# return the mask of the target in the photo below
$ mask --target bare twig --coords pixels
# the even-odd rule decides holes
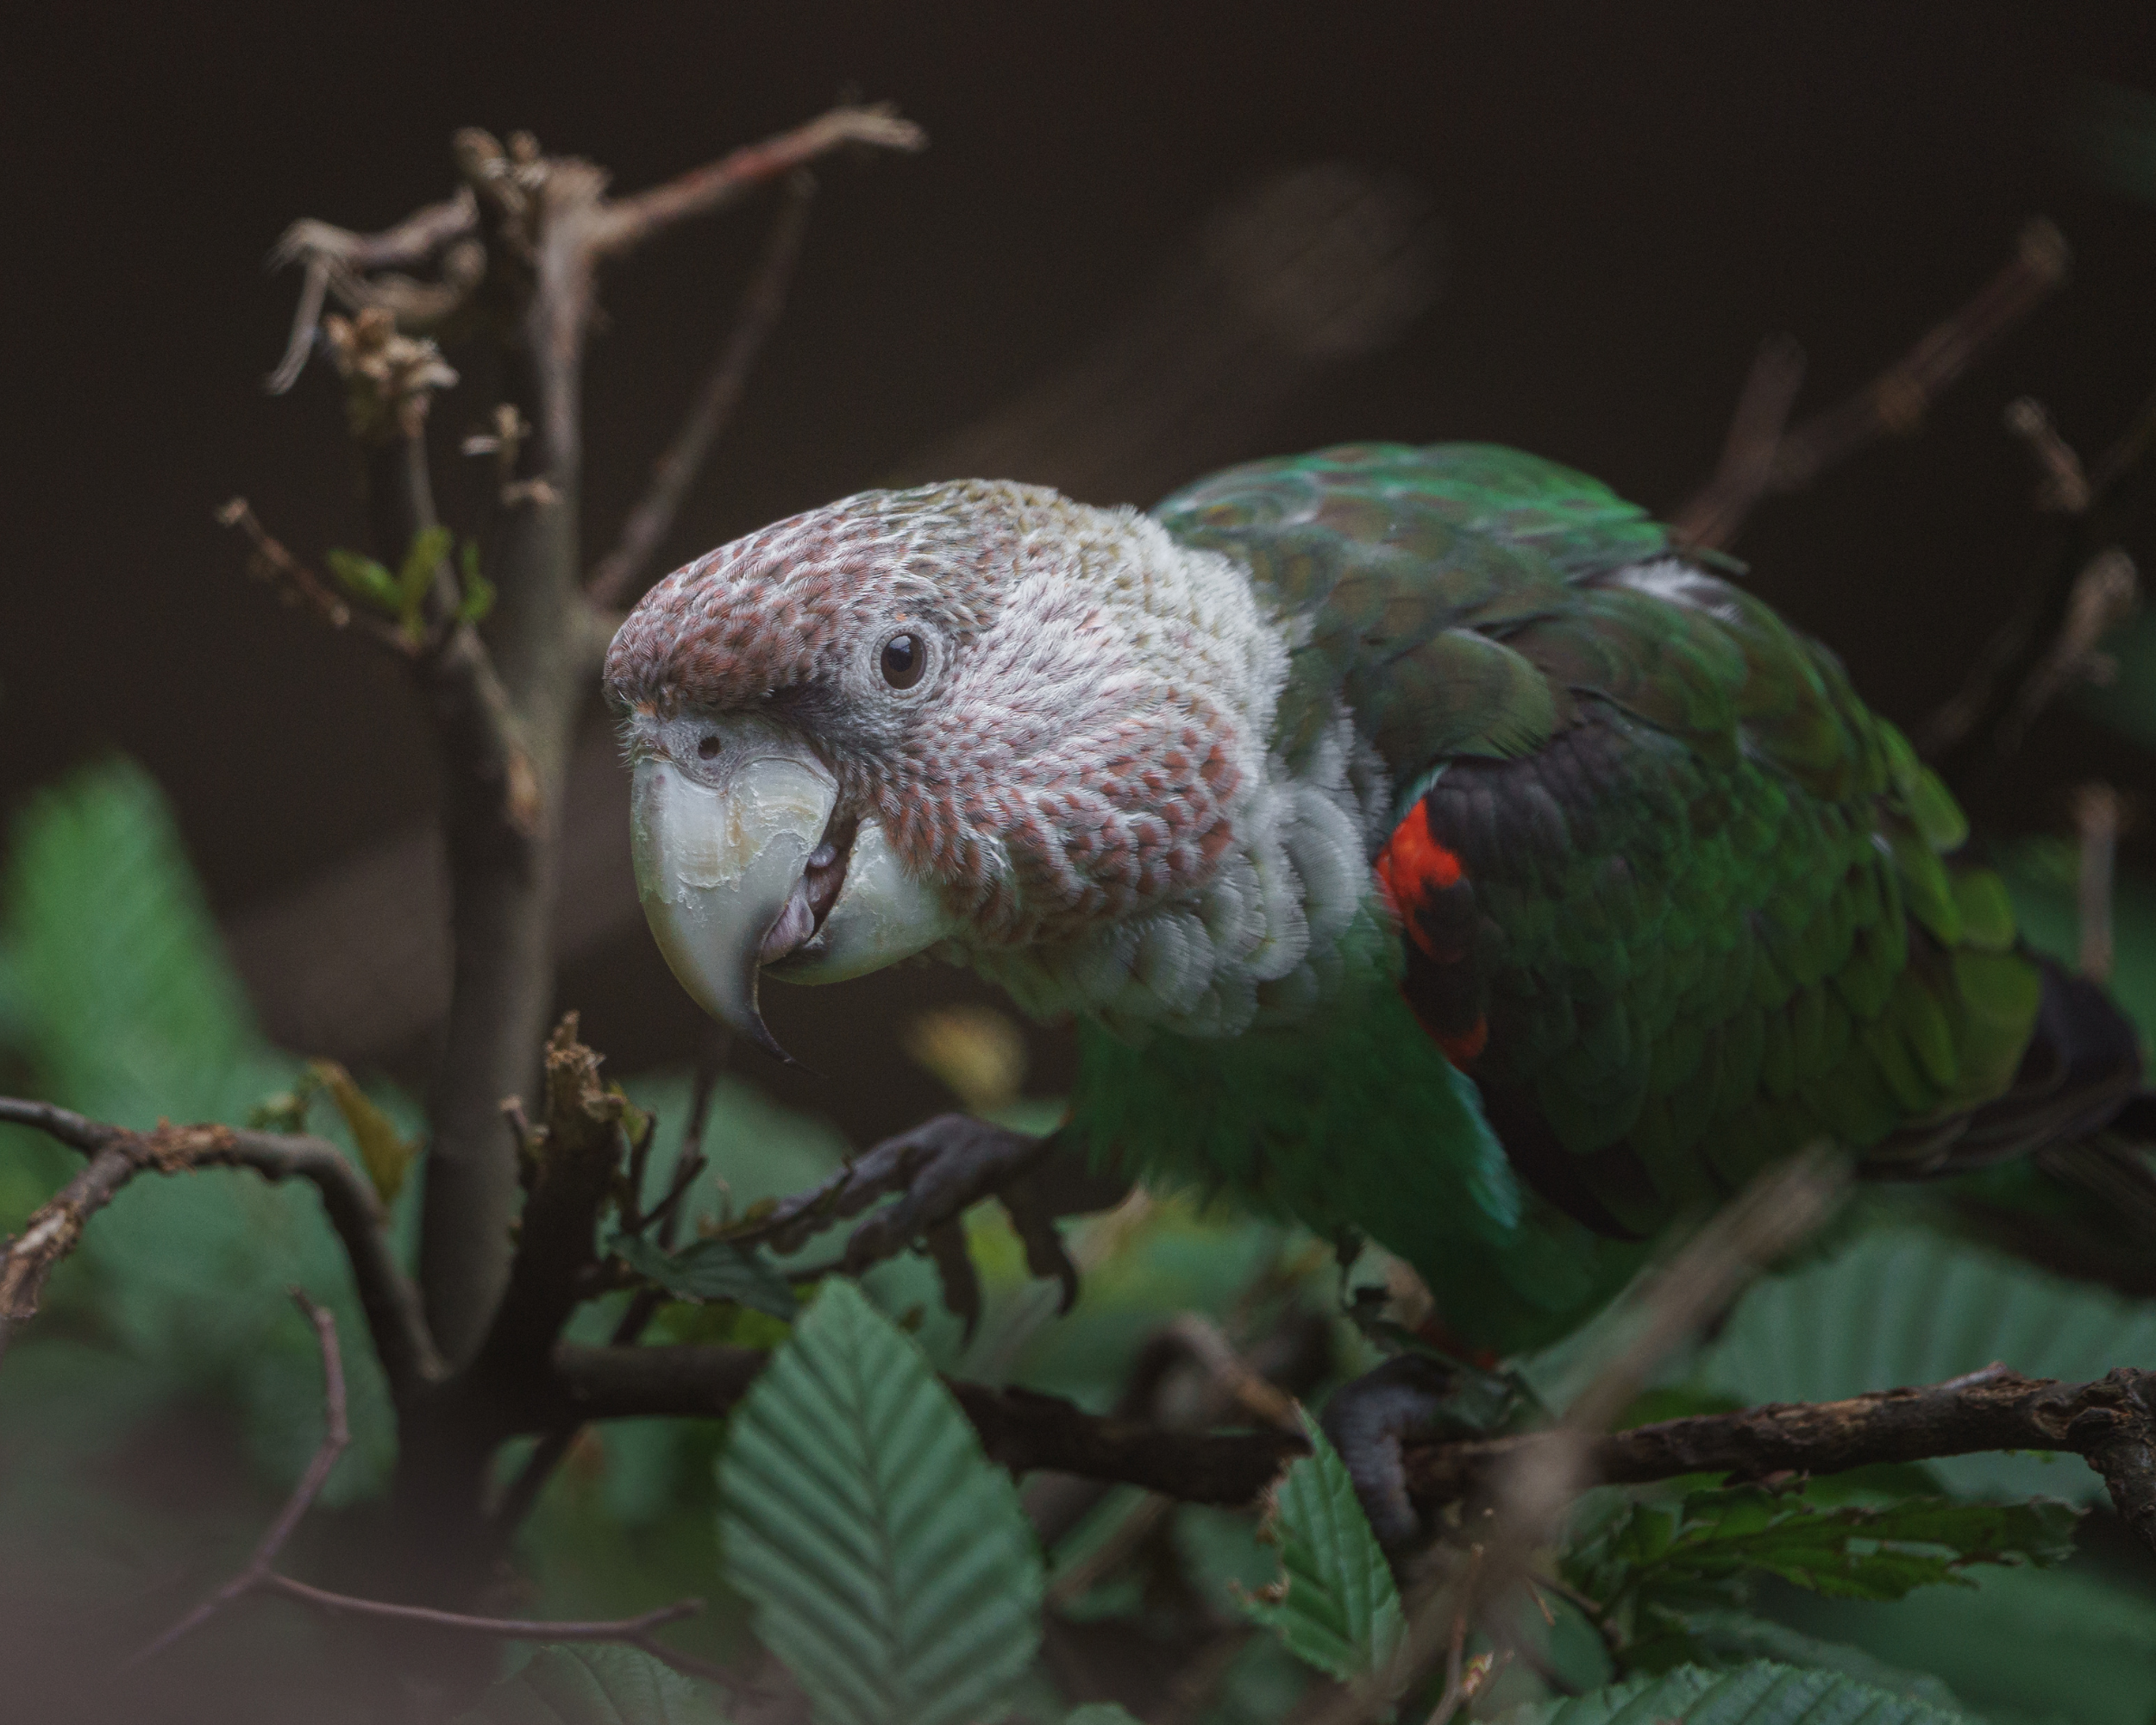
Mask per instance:
[[[132,1656],[128,1665],[137,1665],[178,1641],[244,1595],[272,1582],[272,1567],[302,1518],[310,1508],[350,1440],[345,1379],[334,1315],[296,1289],[292,1296],[315,1331],[323,1365],[325,1433],[301,1479],[241,1571],[213,1593]]]
[[[2071,258],[2064,238],[2052,223],[2039,218],[2023,229],[2014,257],[1976,296],[1855,394],[1800,423],[1764,449],[1760,440],[1783,394],[1794,392],[1795,380],[1787,356],[1773,360],[1765,351],[1755,367],[1714,480],[1675,513],[1689,544],[1705,549],[1725,549],[1739,531],[1750,507],[1763,496],[1803,489],[1826,470],[1887,436],[1908,436],[1918,429],[1931,405],[1984,354],[2065,281]]]
[[[398,1603],[364,1598],[319,1588],[278,1572],[275,1563],[350,1441],[345,1378],[334,1316],[296,1289],[293,1296],[316,1331],[324,1371],[324,1435],[302,1477],[241,1569],[210,1596],[130,1657],[131,1668],[165,1651],[232,1604],[254,1592],[276,1594],[331,1614],[400,1622],[501,1639],[548,1642],[611,1642],[633,1646],[688,1675],[732,1680],[722,1668],[667,1647],[653,1634],[657,1628],[700,1612],[703,1601],[687,1599],[623,1620],[541,1621],[479,1616]]]
[[[2156,392],[2145,398],[2124,431],[2087,474],[2084,486],[2060,485],[2054,472],[2041,500],[2062,518],[2034,563],[2015,612],[1992,636],[1952,697],[1941,703],[1913,734],[1921,752],[1952,781],[1971,768],[1983,752],[2002,756],[2015,749],[2035,713],[2073,677],[2097,668],[2096,639],[2130,608],[2136,596],[2132,563],[2115,547],[2139,481],[2156,448]],[[2028,437],[2030,415],[2022,403],[2009,410],[2009,427]],[[2063,459],[2054,449],[2047,458],[2054,467]]]
[[[1670,524],[1673,536],[1686,546],[1726,547],[1767,486],[1806,365],[1802,349],[1791,335],[1769,336],[1758,351],[1732,418],[1718,466],[1708,483],[1672,515]]]
[[[2079,787],[2073,799],[2079,846],[2078,890],[2078,968],[2083,975],[2101,984],[2109,979],[2114,956],[2112,913],[2115,853],[2121,827],[2123,800],[2113,786],[2093,783]]]
[[[2039,481],[2034,502],[2040,512],[2076,515],[2086,510],[2090,499],[2089,479],[2078,455],[2059,432],[2049,412],[2040,402],[2025,396],[2009,404],[2004,413],[2005,428],[2025,442],[2038,469]]]
[[[850,144],[912,153],[925,147],[926,134],[887,104],[838,107],[798,128],[742,149],[657,187],[605,204],[589,230],[592,252],[599,256],[616,255],[687,219],[711,212],[732,202],[755,186],[781,177],[834,150]]]
[[[730,418],[755,362],[783,311],[788,286],[799,257],[816,185],[812,175],[801,169],[789,179],[785,200],[762,256],[743,298],[735,324],[699,389],[688,415],[655,468],[650,485],[626,518],[619,542],[597,566],[586,585],[587,596],[597,605],[615,605],[624,599],[660,544],[718,435]]]
[[[394,1260],[379,1201],[366,1176],[327,1140],[206,1125],[160,1127],[148,1134],[126,1131],[43,1102],[0,1097],[0,1120],[34,1128],[91,1156],[82,1170],[28,1220],[23,1233],[0,1252],[0,1319],[15,1322],[34,1313],[37,1294],[53,1265],[74,1248],[90,1217],[139,1172],[175,1173],[202,1167],[242,1167],[273,1181],[298,1177],[313,1183],[345,1251],[375,1348],[393,1390],[400,1398],[442,1376],[442,1369],[413,1288]]]
[[[253,572],[279,585],[291,599],[307,605],[330,627],[342,630],[358,623],[363,630],[381,644],[408,656],[411,644],[385,620],[365,612],[355,612],[351,604],[267,532],[245,498],[235,497],[216,511],[218,524],[240,530],[251,542]]]

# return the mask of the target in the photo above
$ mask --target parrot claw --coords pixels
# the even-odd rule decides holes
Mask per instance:
[[[1451,1424],[1449,1402],[1457,1386],[1458,1374],[1445,1364],[1424,1354],[1395,1356],[1335,1391],[1326,1403],[1319,1422],[1350,1475],[1360,1503],[1382,1547],[1394,1552],[1415,1542],[1424,1530],[1407,1491],[1402,1445],[1412,1437],[1438,1434]]]
[[[943,1114],[872,1147],[822,1184],[786,1200],[751,1226],[728,1236],[741,1244],[765,1243],[781,1253],[797,1250],[815,1235],[895,1193],[898,1201],[871,1214],[853,1229],[836,1268],[854,1276],[921,1240],[939,1270],[946,1305],[963,1320],[969,1337],[981,1310],[981,1293],[958,1219],[969,1206],[991,1195],[1001,1201],[1024,1245],[1030,1270],[1062,1283],[1062,1310],[1075,1299],[1079,1278],[1053,1224],[1057,1216],[1109,1208],[1122,1199],[1130,1182],[1094,1173],[1052,1135],[1037,1138],[960,1113]]]

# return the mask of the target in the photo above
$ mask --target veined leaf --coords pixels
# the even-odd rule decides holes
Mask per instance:
[[[1604,1525],[1566,1559],[1566,1571],[1575,1585],[1609,1608],[1684,1595],[1725,1588],[1754,1574],[1770,1574],[1824,1596],[1878,1600],[1898,1599],[1921,1585],[1964,1581],[1960,1570],[1973,1563],[2050,1565],[2071,1557],[2078,1510],[2050,1499],[2015,1504],[1965,1503],[1938,1497],[1912,1497],[1877,1507],[1848,1504],[1824,1509],[1752,1487],[1698,1490],[1677,1502],[1648,1500]]]
[[[404,1136],[338,1062],[318,1059],[309,1063],[309,1072],[329,1095],[352,1135],[378,1195],[385,1207],[394,1202],[418,1148],[418,1140]]]
[[[645,1653],[628,1647],[600,1645],[542,1648],[518,1673],[489,1690],[478,1708],[460,1716],[454,1725],[721,1725],[716,1708],[694,1684]]]
[[[796,1316],[799,1307],[790,1284],[756,1252],[719,1239],[704,1239],[670,1254],[640,1236],[623,1234],[611,1240],[609,1249],[636,1272],[651,1279],[676,1297],[700,1301],[729,1301],[788,1321]]]
[[[1861,1234],[1828,1260],[1756,1284],[1739,1302],[1718,1339],[1700,1354],[1693,1383],[1733,1396],[1744,1403],[1832,1400],[1875,1390],[1942,1381],[1997,1361],[2032,1376],[2079,1381],[2099,1377],[2113,1365],[2156,1357],[2156,1302],[2132,1301],[2099,1287],[2052,1276],[1994,1251],[1920,1227],[1896,1226]],[[2078,1459],[1984,1454],[1945,1458],[1924,1464],[1953,1493],[1992,1497],[2055,1496],[2086,1503],[2103,1495],[2102,1480]]]
[[[992,1716],[1034,1656],[1044,1584],[1041,1560],[1010,1479],[988,1461],[956,1402],[935,1378],[918,1346],[881,1315],[850,1282],[829,1282],[743,1403],[719,1465],[724,1556],[728,1580],[753,1602],[755,1632],[807,1692],[818,1725],[958,1725]]]
[[[1362,1509],[1348,1471],[1316,1424],[1306,1416],[1304,1425],[1313,1453],[1294,1463],[1274,1490],[1270,1526],[1281,1546],[1282,1581],[1245,1603],[1252,1616],[1273,1628],[1297,1657],[1343,1681],[1366,1679],[1384,1673],[1398,1650],[1407,1625],[1391,1571]]]
[[[1638,1679],[1575,1697],[1515,1708],[1499,1716],[1498,1725],[1954,1725],[1965,1716],[1833,1674],[1758,1661],[1726,1672],[1685,1665],[1660,1677]]]
[[[383,612],[394,615],[399,612],[401,594],[398,580],[385,566],[373,559],[342,548],[331,548],[325,556],[333,578],[353,597]]]
[[[1780,1622],[1736,1611],[1716,1610],[1687,1614],[1680,1626],[1685,1639],[1695,1651],[1691,1659],[1676,1658],[1662,1663],[1643,1662],[1639,1647],[1627,1651],[1627,1661],[1633,1671],[1657,1672],[1689,1661],[1722,1667],[1764,1659],[1783,1665],[1838,1674],[1893,1695],[1921,1701],[1951,1713],[1964,1710],[1952,1689],[1938,1677],[1892,1665],[1857,1646],[1820,1640]]]

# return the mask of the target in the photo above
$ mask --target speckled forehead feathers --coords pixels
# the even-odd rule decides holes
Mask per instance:
[[[743,707],[831,672],[862,630],[897,613],[935,620],[961,643],[976,637],[996,614],[998,597],[1037,540],[1074,507],[1053,491],[1006,483],[962,480],[903,491],[864,492],[783,520],[722,546],[665,578],[635,609],[611,644],[605,670],[610,690],[624,706],[684,704],[718,710]]]

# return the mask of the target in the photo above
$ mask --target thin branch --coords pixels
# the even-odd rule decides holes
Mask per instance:
[[[2078,967],[2081,974],[2101,984],[2109,979],[2114,962],[2113,904],[2116,846],[2122,822],[2123,800],[2115,787],[2099,782],[2081,786],[2072,799],[2080,847],[2077,897],[2078,917]]]
[[[702,1599],[686,1599],[624,1619],[548,1621],[481,1616],[352,1596],[316,1587],[273,1572],[259,1582],[260,1590],[301,1602],[329,1614],[404,1623],[504,1640],[543,1642],[616,1643],[634,1647],[684,1674],[728,1683],[734,1679],[723,1667],[668,1647],[652,1633],[659,1627],[697,1615],[705,1608]]]
[[[2086,664],[2094,639],[2076,640],[2102,621],[2096,613],[2122,604],[2119,590],[2131,574],[2131,564],[2103,566],[2122,527],[2146,467],[2156,454],[2156,391],[2140,405],[2126,430],[2087,474],[2085,487],[2060,490],[2051,474],[2044,503],[2062,518],[2031,567],[2020,605],[1987,643],[1953,695],[1940,704],[1913,733],[1920,751],[1952,782],[1974,764],[1980,752],[2009,753],[2043,702],[2059,687],[2056,677],[2061,648],[2071,648],[2076,668]],[[2028,413],[2019,402],[2009,410],[2009,428],[2028,437]]]
[[[1733,415],[1717,468],[1707,485],[1670,517],[1672,536],[1687,546],[1720,547],[1728,544],[1767,486],[1805,369],[1804,352],[1794,337],[1785,334],[1769,337],[1758,351]]]
[[[587,597],[596,605],[612,605],[624,600],[665,536],[717,437],[732,417],[751,370],[782,313],[791,280],[799,261],[815,190],[814,179],[804,169],[789,178],[787,196],[761,258],[742,299],[734,327],[699,389],[688,414],[655,469],[650,485],[625,520],[619,542],[598,565],[586,584]]]
[[[423,1317],[417,1294],[396,1262],[378,1198],[364,1174],[329,1142],[317,1138],[237,1130],[220,1125],[161,1126],[147,1134],[126,1131],[43,1102],[0,1097],[0,1121],[32,1127],[91,1156],[85,1166],[28,1220],[23,1233],[0,1251],[0,1320],[16,1322],[34,1314],[38,1294],[50,1269],[75,1247],[89,1219],[137,1173],[168,1174],[215,1166],[247,1168],[272,1181],[301,1177],[315,1186],[346,1253],[374,1346],[395,1395],[401,1398],[442,1376],[443,1367]]]
[[[310,1508],[350,1440],[345,1378],[334,1315],[296,1289],[292,1296],[316,1332],[324,1373],[325,1433],[300,1481],[240,1572],[129,1658],[128,1666],[138,1665],[180,1640],[242,1596],[273,1581],[272,1567],[302,1518]]]
[[[1748,384],[1716,477],[1676,512],[1688,543],[1703,549],[1724,549],[1736,537],[1751,507],[1763,496],[1803,489],[1827,469],[1886,436],[1912,435],[1933,405],[1981,356],[2064,283],[2071,254],[2055,226],[2040,218],[2023,228],[2013,259],[1963,307],[1928,332],[1897,361],[1845,401],[1810,417],[1763,448],[1759,436],[1772,421],[1777,396],[1796,387],[1786,359],[1771,359],[1764,350]]]
[[[409,657],[411,646],[388,622],[368,612],[355,612],[351,604],[267,531],[244,497],[235,497],[216,511],[219,525],[241,531],[251,543],[251,572],[279,586],[291,598],[309,606],[329,627],[343,630],[356,623],[375,642]]]
[[[1753,1482],[1780,1474],[1821,1475],[1881,1464],[1913,1462],[1973,1452],[2022,1449],[2078,1453],[2103,1477],[2122,1520],[2156,1552],[2156,1373],[2122,1368],[2095,1382],[2078,1384],[2029,1378],[1996,1364],[1941,1383],[1883,1391],[1826,1403],[1778,1404],[1667,1421],[1604,1434],[1588,1444],[1585,1458],[1595,1477],[1611,1484],[1649,1483],[1693,1473],[1717,1473]],[[1565,1440],[1564,1433],[1539,1433],[1417,1448],[1408,1460],[1410,1487],[1419,1501],[1434,1505],[1454,1502],[1476,1490],[1499,1470]]]
[[[596,212],[587,236],[592,250],[598,256],[616,255],[680,223],[724,207],[756,185],[781,177],[841,147],[851,144],[912,153],[926,147],[926,134],[888,104],[838,107],[805,123],[636,195],[608,202]]]

